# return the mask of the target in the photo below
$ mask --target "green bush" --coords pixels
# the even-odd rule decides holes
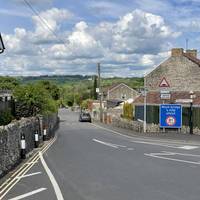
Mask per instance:
[[[82,100],[81,107],[83,109],[88,109],[88,105],[90,100],[88,99],[83,101]]]
[[[9,109],[6,110],[1,112],[0,115],[0,125],[6,125],[10,123],[13,119],[13,117],[11,113],[11,110]]]
[[[127,119],[133,120],[133,104],[125,103],[124,102],[123,109],[123,117]]]
[[[44,87],[40,84],[30,84],[23,86],[17,86],[19,87],[15,88],[14,95],[15,99],[22,105],[23,105],[22,109],[28,110],[29,116],[34,116],[38,114],[47,114],[57,112],[58,107],[57,103]]]

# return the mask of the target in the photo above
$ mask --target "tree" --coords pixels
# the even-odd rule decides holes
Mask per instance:
[[[47,91],[42,85],[36,84],[27,84],[29,85],[22,86],[22,85],[17,87],[14,92],[14,96],[18,103],[19,107],[21,106],[21,111],[23,114],[23,111],[27,113],[28,116],[34,116],[38,114],[46,114],[50,113],[55,112],[57,111],[57,107],[56,103],[53,99],[51,95],[49,95]]]
[[[0,77],[0,89],[7,90],[12,90],[17,86],[19,85],[19,80],[15,78],[11,77]]]
[[[46,80],[43,80],[38,83],[39,84],[45,88],[50,94],[54,100],[59,100],[61,95],[60,94],[60,88],[55,84],[50,81]]]
[[[94,82],[93,93],[93,97],[96,101],[97,99],[97,94],[96,90],[97,86],[97,76],[94,76]]]

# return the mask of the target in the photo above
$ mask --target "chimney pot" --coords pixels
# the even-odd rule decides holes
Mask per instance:
[[[195,49],[188,49],[190,50],[186,50],[186,55],[187,55],[197,58],[197,50]]]

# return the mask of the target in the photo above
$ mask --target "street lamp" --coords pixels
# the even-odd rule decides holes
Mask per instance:
[[[0,54],[4,52],[5,48],[2,38],[1,33],[0,34]]]
[[[190,99],[191,99],[190,103],[190,107],[189,122],[190,134],[193,134],[193,100],[196,96],[193,91],[190,91],[189,95],[190,93]]]

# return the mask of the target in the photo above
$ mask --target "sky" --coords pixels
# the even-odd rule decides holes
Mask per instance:
[[[0,30],[6,49],[4,53],[0,55],[0,75],[22,76],[53,75],[72,75],[76,74],[87,75],[92,75],[96,73],[97,63],[101,63],[102,76],[106,77],[120,76],[123,77],[140,77],[154,69],[161,62],[169,57],[171,48],[186,48],[186,39],[188,39],[188,48],[200,50],[200,0],[91,0],[0,0]]]

